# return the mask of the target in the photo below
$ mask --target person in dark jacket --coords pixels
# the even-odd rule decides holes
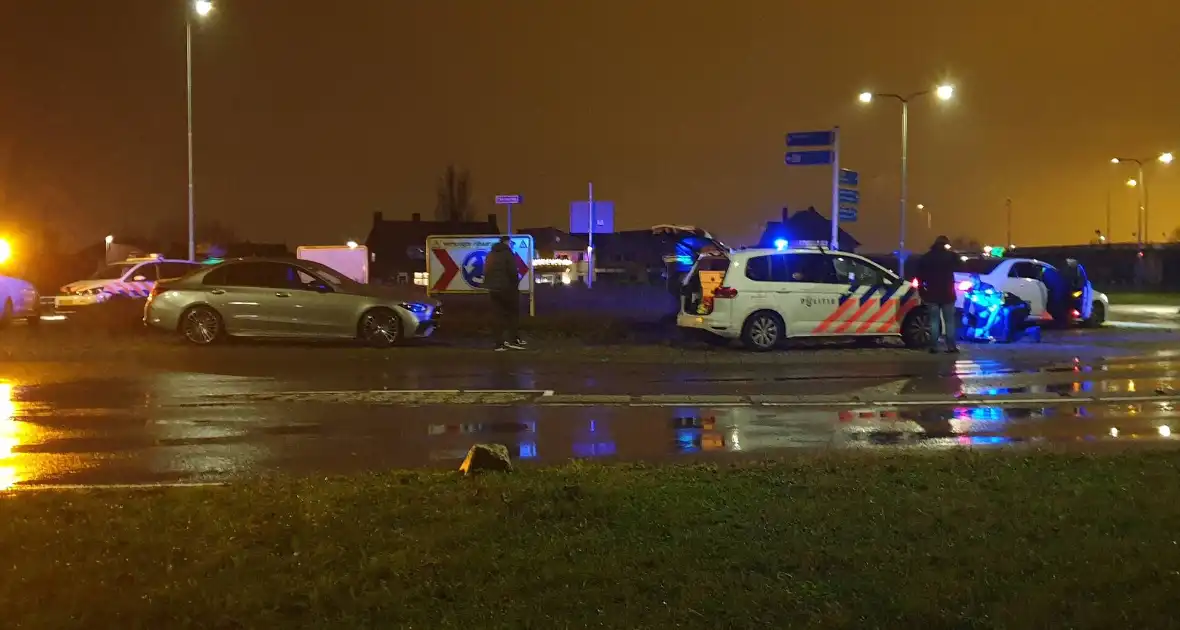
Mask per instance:
[[[939,236],[919,261],[918,276],[921,298],[928,307],[931,333],[931,353],[937,353],[939,340],[945,330],[946,350],[949,354],[958,352],[956,324],[956,291],[954,274],[961,266],[960,256],[952,249],[949,239],[945,236]]]
[[[484,262],[484,287],[488,290],[492,304],[494,325],[497,338],[496,351],[502,351],[525,348],[525,342],[520,338],[518,326],[519,318],[519,284],[520,278],[514,256],[509,245],[510,241],[509,236],[502,236],[499,242],[492,247]]]

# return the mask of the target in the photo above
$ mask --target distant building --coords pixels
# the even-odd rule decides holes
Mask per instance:
[[[500,234],[495,214],[489,214],[486,221],[423,221],[420,213],[413,213],[411,220],[385,220],[382,212],[375,212],[371,229],[365,243],[373,257],[369,274],[374,280],[403,284],[415,283],[425,285],[426,253],[425,246],[427,237],[434,235],[475,235]]]
[[[823,216],[813,207],[790,214],[788,208],[783,207],[781,220],[768,222],[757,247],[774,248],[779,240],[789,243],[818,242],[828,243],[831,239],[831,225],[830,218]],[[836,249],[853,252],[860,246],[860,242],[843,229],[838,230],[839,245]]]

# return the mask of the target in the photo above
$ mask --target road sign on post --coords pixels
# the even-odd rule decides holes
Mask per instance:
[[[825,147],[835,145],[835,130],[822,130],[820,131],[798,132],[791,132],[786,135],[786,146],[791,147]]]
[[[824,165],[833,163],[834,155],[834,151],[824,150],[811,150],[807,151],[791,151],[786,153],[785,158],[785,163],[790,166],[801,166]]]
[[[843,219],[839,218],[840,199],[839,194],[843,172],[839,167],[839,127],[835,127],[829,130],[786,133],[786,144],[788,148],[801,147],[832,147],[828,150],[787,151],[785,158],[786,165],[793,166],[832,165],[831,240],[828,245],[834,249],[839,247],[839,233],[838,222]]]
[[[857,188],[859,181],[859,176],[857,172],[841,168],[838,180],[838,199],[839,205],[838,216],[840,222],[856,222],[858,218],[859,194]]]
[[[841,187],[855,188],[858,186],[859,176],[857,172],[846,169],[840,169],[839,183]]]
[[[502,235],[435,235],[426,237],[426,247],[427,295],[444,294],[475,294],[488,292],[484,287],[484,264],[488,253],[500,239]],[[531,235],[510,235],[510,245],[520,277],[518,288],[522,292],[528,292],[530,301],[530,315],[535,315],[535,299],[533,269],[533,261],[535,257],[534,241]]]
[[[510,235],[513,233],[512,224],[512,214],[513,206],[521,204],[523,200],[522,195],[517,194],[513,195],[497,195],[494,202],[498,205],[507,205],[507,228],[506,233]]]

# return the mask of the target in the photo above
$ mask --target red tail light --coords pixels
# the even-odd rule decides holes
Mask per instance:
[[[910,282],[911,287],[916,289],[921,287],[918,279],[917,278],[913,278]]]
[[[738,293],[737,289],[728,287],[718,287],[714,292],[713,297],[716,299],[732,299],[737,297]]]
[[[156,283],[150,291],[149,298],[154,298],[161,294],[167,290],[167,288],[160,285],[160,283]]]

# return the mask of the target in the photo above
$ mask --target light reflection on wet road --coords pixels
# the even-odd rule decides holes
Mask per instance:
[[[309,403],[272,403],[185,407],[146,405],[152,394],[129,395],[135,388],[125,389],[123,405],[57,406],[45,402],[45,396],[61,392],[0,385],[0,488],[21,484],[102,484],[213,481],[266,472],[330,474],[418,467],[454,468],[474,442],[503,442],[520,460],[557,463],[573,458],[610,457],[628,460],[663,460],[687,454],[718,452],[768,452],[775,449],[897,447],[926,448],[1016,446],[1065,442],[1170,441],[1175,415],[1171,402],[1087,406],[1065,405],[1037,408],[985,406],[881,407],[845,406],[803,409],[760,407],[569,407],[460,405],[420,407]]]
[[[505,357],[488,352],[418,348],[379,352],[352,348],[231,345],[207,349],[145,344],[134,348],[87,346],[85,356],[19,359],[13,336],[5,337],[8,361],[0,363],[0,488],[31,484],[100,484],[224,480],[261,473],[333,474],[410,467],[454,468],[473,442],[504,442],[520,460],[553,463],[582,457],[655,460],[712,452],[753,453],[805,448],[921,448],[1022,446],[1053,443],[1170,442],[1177,423],[1173,409],[1180,343],[1174,332],[1096,333],[1067,333],[1056,346],[970,348],[962,357],[946,357],[892,350],[793,351],[780,354],[711,353],[653,348],[532,352]],[[645,406],[577,403],[573,406],[453,404],[422,407],[380,401],[379,393],[428,389],[554,390],[559,396],[662,395],[673,399]],[[705,395],[837,397],[870,400],[941,397],[944,402],[928,406],[849,404],[803,408],[677,403],[675,398]],[[994,397],[1036,395],[1051,402],[966,407],[952,399],[959,395]],[[1068,398],[1153,395],[1160,399],[1110,404]],[[306,392],[343,391],[332,404]],[[1118,346],[1139,343],[1132,352]]]

